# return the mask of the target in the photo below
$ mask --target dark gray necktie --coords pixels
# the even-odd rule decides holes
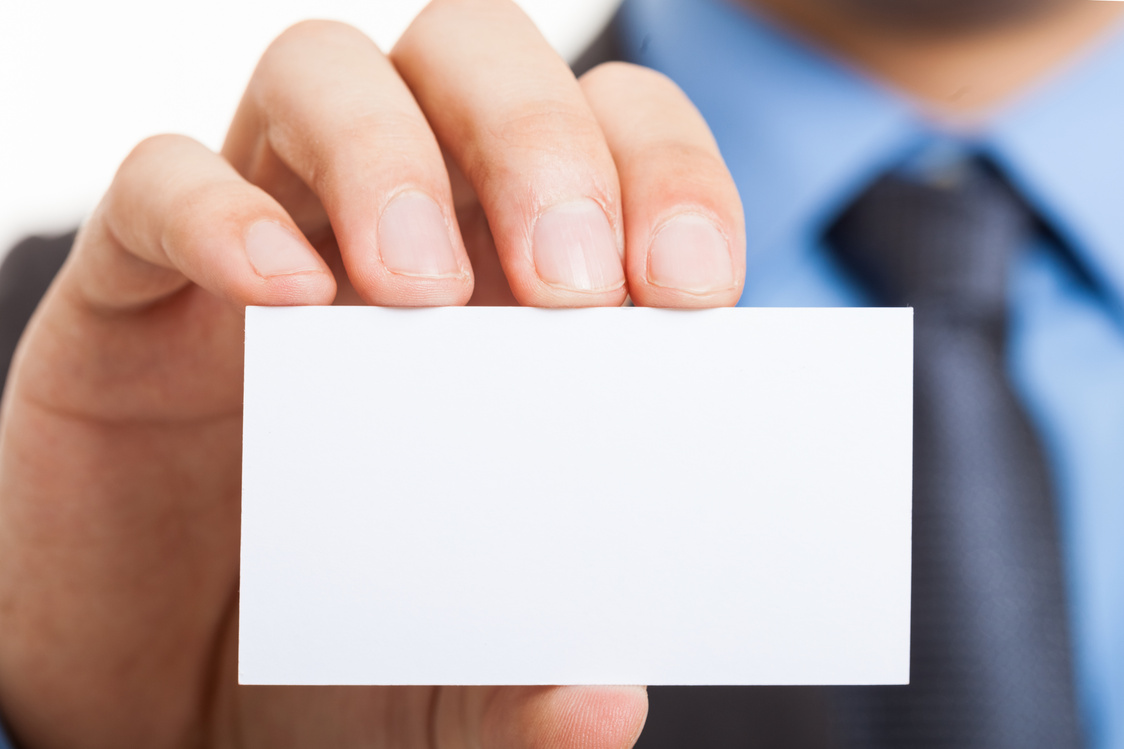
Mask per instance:
[[[1031,213],[996,173],[976,162],[944,184],[925,184],[890,175],[873,184],[839,219],[826,235],[839,258],[884,304],[915,307],[915,425],[911,686],[842,690],[842,725],[855,746],[969,749],[1069,749],[1081,746],[1073,689],[1064,590],[1050,482],[1035,435],[1007,382],[1004,353],[1008,273],[1014,253],[1034,230]]]

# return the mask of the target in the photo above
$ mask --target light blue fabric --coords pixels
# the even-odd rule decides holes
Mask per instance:
[[[2,725],[0,725],[0,749],[14,749]]]
[[[945,132],[908,99],[795,38],[745,8],[719,0],[626,0],[620,18],[626,57],[666,73],[684,89],[709,122],[741,192],[747,219],[747,285],[740,304],[763,306],[842,306],[867,302],[840,271],[818,238],[827,221],[870,179],[890,167],[924,164],[929,155],[952,149],[978,149],[995,160],[1063,240],[1041,238],[1030,245],[1011,276],[1010,374],[1047,445],[1057,490],[1071,608],[1078,695],[1091,749],[1124,749],[1124,94],[1124,33],[1118,28],[1040,87],[1002,109],[973,131]]]

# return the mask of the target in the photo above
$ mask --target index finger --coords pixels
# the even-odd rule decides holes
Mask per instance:
[[[353,27],[333,21],[302,22],[283,33],[265,53],[240,105],[223,152],[246,177],[278,198],[310,190],[323,206],[335,236],[349,280],[366,302],[385,305],[423,305],[464,304],[472,293],[473,277],[457,224],[448,174],[437,142],[411,94],[376,44]]]
[[[391,59],[412,91],[442,145],[450,152],[479,198],[491,228],[499,258],[514,296],[521,304],[540,306],[620,305],[626,294],[622,261],[624,236],[617,171],[600,127],[570,69],[517,6],[507,0],[470,1],[436,0],[421,13],[391,52]]]

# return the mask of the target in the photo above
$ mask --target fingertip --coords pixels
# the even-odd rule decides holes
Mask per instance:
[[[471,276],[431,281],[406,278],[391,279],[382,283],[376,289],[369,284],[365,284],[351,276],[360,297],[365,303],[378,306],[399,307],[420,307],[465,306],[471,298],[474,286]]]
[[[461,306],[468,302],[474,287],[473,271],[460,235],[450,197],[435,198],[429,190],[408,188],[390,196],[381,210],[374,231],[364,228],[362,217],[350,216],[342,220],[341,251],[348,276],[361,298],[369,304],[385,306]]]
[[[619,172],[626,227],[628,284],[633,301],[642,306],[701,308],[736,304],[741,294],[745,272],[744,216],[737,188],[705,120],[683,92],[671,80],[657,72],[629,64],[605,64],[584,75],[582,87],[602,127]]]
[[[458,252],[454,246],[444,214],[434,199],[419,191],[409,190],[395,196],[382,212],[378,227],[378,249],[383,264],[389,273],[423,280],[456,279],[464,275],[463,252]]]
[[[688,308],[727,306],[736,304],[740,296],[744,273],[743,264],[738,262],[733,247],[736,243],[717,221],[701,213],[683,212],[663,221],[654,230],[646,253],[641,251],[633,254],[630,286],[635,303],[641,306]]]
[[[554,206],[539,216],[535,226],[532,243],[535,270],[543,282],[564,292],[595,294],[623,289],[625,279],[615,233],[603,209],[596,201],[587,198]]]
[[[631,749],[639,737],[646,721],[648,706],[646,688],[634,686],[566,686],[540,688],[527,691],[505,692],[515,705],[497,701],[484,725],[484,745],[499,747],[534,747],[544,749]],[[512,708],[522,713],[513,721]]]
[[[546,209],[535,219],[530,242],[530,262],[521,262],[522,253],[515,249],[508,249],[505,268],[515,299],[523,306],[566,307],[620,306],[628,294],[622,256],[621,241],[605,207],[593,198],[580,198],[558,203]]]
[[[291,274],[274,276],[264,280],[251,294],[249,304],[264,306],[307,306],[330,305],[335,300],[337,289],[335,281],[331,274],[325,271],[307,271]]]
[[[246,230],[244,245],[247,258],[257,275],[264,279],[269,279],[282,276],[325,271],[326,267],[316,252],[302,240],[285,228],[277,221],[267,219],[255,222]]]
[[[645,686],[615,686],[614,687],[576,688],[587,690],[584,699],[586,706],[586,725],[591,732],[590,739],[576,746],[603,749],[631,749],[640,737],[648,715],[648,698]]]
[[[474,288],[474,277],[466,262],[459,274],[434,277],[429,277],[390,272],[377,257],[359,261],[353,256],[345,259],[348,276],[360,298],[367,304],[380,306],[403,307],[460,306],[468,303]]]
[[[559,289],[540,282],[530,286],[511,283],[511,291],[518,306],[550,308],[621,307],[628,297],[628,288],[624,285],[608,291],[585,293]]]
[[[268,305],[309,305],[330,304],[336,293],[335,280],[323,259],[297,232],[286,227],[279,221],[267,218],[255,221],[245,230],[244,247],[246,258],[258,281],[249,290],[249,303]]]

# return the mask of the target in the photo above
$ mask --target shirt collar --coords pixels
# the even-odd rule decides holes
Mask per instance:
[[[1124,29],[1118,28],[1035,90],[1015,102],[993,120],[984,136],[989,150],[1021,192],[1057,232],[1113,300],[1117,310],[1124,310],[1124,95],[1120,95],[1124,72]]]
[[[618,19],[626,58],[664,72],[682,87],[710,124],[741,193],[746,212],[747,273],[770,262],[770,254],[811,245],[814,234],[870,180],[938,138],[947,138],[907,99],[743,7],[724,0],[625,0]],[[1070,245],[1071,249],[1118,302],[1124,302],[1124,96],[1109,96],[1124,78],[1124,35],[1118,32],[1034,91],[1009,106],[973,137],[1006,171],[1016,185]]]

